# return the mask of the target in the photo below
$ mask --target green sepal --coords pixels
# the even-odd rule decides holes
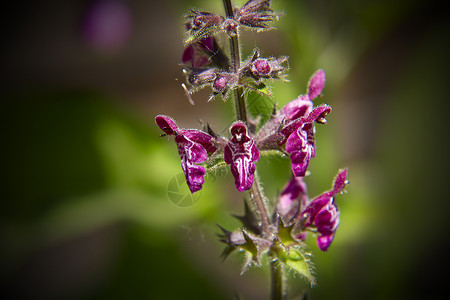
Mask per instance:
[[[298,274],[307,279],[311,286],[314,286],[316,283],[315,278],[313,272],[313,266],[309,258],[311,254],[304,250],[304,247],[295,246],[293,247],[285,248],[281,247],[277,252],[279,260],[283,263]]]
[[[195,42],[202,39],[206,38],[210,36],[214,36],[216,34],[221,31],[221,28],[217,26],[210,26],[197,30],[199,31],[188,31],[188,36],[184,42],[185,47],[186,46]]]
[[[283,244],[286,249],[286,247],[288,248],[292,246],[294,246],[298,244],[298,240],[297,242],[292,236],[292,233],[293,225],[288,227],[284,227],[281,222],[281,219],[280,222],[278,230],[278,237],[279,241]]]
[[[271,241],[269,241],[263,238],[258,237],[251,233],[249,233],[244,230],[244,236],[246,243],[239,247],[245,252],[246,258],[241,273],[241,275],[247,271],[248,267],[253,263],[258,266],[261,266],[261,259],[264,254],[267,253],[271,245]]]

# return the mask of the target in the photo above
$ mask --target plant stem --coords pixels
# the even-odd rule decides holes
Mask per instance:
[[[259,215],[261,223],[261,232],[263,237],[270,240],[272,239],[272,230],[269,215],[263,195],[259,185],[257,173],[255,171],[253,184],[251,188],[251,199]],[[271,300],[275,299],[279,300],[284,299],[283,282],[283,273],[282,266],[277,267],[273,261],[271,263]],[[247,118],[246,105],[243,90],[243,88],[238,88],[234,90],[234,95],[236,114],[236,119],[248,123]],[[240,54],[238,34],[230,37],[230,53],[233,71],[234,73],[238,73],[240,66]],[[233,18],[234,15],[232,6],[230,0],[223,0],[223,2],[227,18]]]
[[[276,262],[272,260],[270,264],[271,274],[271,300],[284,300],[286,297],[286,295],[284,287],[284,277],[283,279],[284,272],[283,267],[281,264],[277,266]]]
[[[255,170],[254,181],[251,190],[252,197],[251,198],[255,205],[261,221],[261,229],[263,237],[267,238],[271,238],[272,231],[270,225],[268,210],[267,210],[263,195],[260,188],[256,171]]]
[[[245,99],[243,95],[243,88],[238,88],[234,90],[234,95],[236,114],[237,120],[243,121],[247,124],[247,115],[246,108]],[[230,54],[233,68],[233,72],[237,73],[240,67],[240,53],[238,35],[230,36]],[[230,0],[223,0],[225,10],[227,18],[233,18],[233,9]]]

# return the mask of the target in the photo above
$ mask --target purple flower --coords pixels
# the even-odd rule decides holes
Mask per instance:
[[[284,118],[286,125],[280,131],[281,137],[279,145],[286,143],[286,152],[290,154],[292,170],[295,176],[304,176],[310,161],[315,155],[316,150],[315,145],[315,131],[314,122],[322,123],[326,123],[325,116],[330,113],[331,107],[324,105],[319,106],[313,109],[312,100],[321,94],[325,83],[325,72],[319,69],[311,78],[307,86],[308,94],[300,96],[283,107],[280,111],[280,116]]]
[[[282,129],[282,134],[288,137],[286,141],[286,152],[290,154],[292,170],[295,176],[304,176],[310,161],[312,157],[315,157],[316,148],[315,147],[315,128],[313,122],[326,122],[324,118],[331,110],[331,106],[323,105],[315,108],[310,112],[306,118],[301,118],[297,121]]]
[[[282,145],[286,144],[291,135],[295,134],[290,140],[287,152],[291,154],[294,161],[296,171],[293,172],[298,176],[303,176],[302,167],[299,166],[300,162],[303,165],[311,159],[315,154],[314,130],[315,130],[313,122],[326,123],[325,117],[332,109],[328,106],[320,106],[316,108],[313,115],[313,104],[312,100],[318,96],[322,92],[325,82],[325,72],[319,69],[311,78],[307,86],[308,93],[300,96],[287,104],[265,124],[257,134],[255,139],[259,149],[279,149]]]
[[[203,39],[193,43],[187,46],[183,52],[182,57],[182,62],[189,65],[194,68],[200,68],[205,66],[209,64],[210,62],[211,53],[214,53],[213,37],[210,37]]]
[[[276,204],[276,209],[283,222],[285,226],[291,226],[300,210],[306,206],[308,201],[307,190],[306,184],[303,181],[303,177],[293,177],[291,181],[286,185]]]
[[[340,169],[334,181],[332,190],[326,192],[312,200],[302,212],[301,217],[304,221],[304,228],[312,227],[316,227],[319,234],[317,241],[318,247],[323,251],[327,251],[327,250],[334,238],[335,232],[339,225],[339,212],[334,200],[334,196],[338,193],[342,191],[346,184],[348,184],[347,177],[348,173],[348,169]]]
[[[224,148],[224,159],[226,163],[231,165],[231,171],[235,179],[236,188],[241,192],[250,189],[253,183],[255,170],[255,166],[254,162],[258,161],[260,157],[260,154],[248,132],[246,125],[243,123],[238,121],[232,125],[230,131],[232,136]]]
[[[192,193],[193,193],[201,189],[204,182],[204,178],[206,171],[204,167],[197,165],[206,161],[208,157],[208,153],[212,153],[217,149],[213,142],[213,137],[206,133],[195,129],[179,129],[174,120],[167,116],[159,115],[154,118],[158,126],[164,131],[165,135],[174,135],[181,161],[181,165],[185,175],[188,186]]]
[[[325,72],[320,68],[317,72],[312,75],[309,81],[307,86],[308,94],[304,95],[301,95],[296,99],[292,101],[287,104],[280,110],[280,114],[288,121],[292,121],[297,119],[301,117],[306,117],[311,111],[313,107],[313,103],[312,102],[316,97],[320,95],[324,87],[325,83]]]
[[[227,56],[222,50],[218,44],[215,38],[210,36],[206,38],[199,40],[188,45],[183,52],[182,57],[182,62],[185,66],[196,69],[201,68],[208,66],[215,66],[222,69],[229,69],[229,61]]]

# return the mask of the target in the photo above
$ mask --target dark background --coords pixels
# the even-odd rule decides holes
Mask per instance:
[[[192,7],[222,12],[221,1],[132,1],[71,1],[3,1],[1,9],[1,82],[2,174],[0,234],[1,293],[11,299],[229,299],[236,293],[246,299],[266,299],[268,291],[268,269],[251,268],[244,276],[239,276],[242,257],[237,253],[221,264],[219,257],[223,247],[216,239],[216,222],[231,230],[239,226],[229,213],[242,213],[242,195],[235,191],[231,174],[210,175],[194,205],[187,201],[176,204],[167,197],[181,171],[175,145],[163,138],[153,120],[160,112],[174,117],[181,127],[199,127],[198,119],[209,122],[216,131],[227,134],[227,125],[233,121],[232,101],[205,103],[209,90],[194,94],[195,106],[189,104],[180,86],[184,81],[179,64],[183,46],[183,15]],[[347,194],[337,199],[341,214],[341,224],[334,242],[327,253],[319,252],[312,236],[308,240],[315,264],[318,285],[311,289],[304,280],[291,274],[289,292],[294,297],[306,289],[311,299],[435,299],[444,297],[447,285],[449,224],[447,115],[449,96],[448,90],[449,14],[438,1],[303,1],[273,0],[273,8],[286,14],[275,25],[277,30],[263,33],[247,32],[242,33],[242,53],[245,58],[254,46],[260,47],[264,56],[289,55],[291,83],[275,83],[272,99],[256,99],[252,111],[265,111],[276,102],[281,106],[305,91],[307,79],[318,67],[327,71],[327,82],[322,101],[334,107],[326,126],[319,126],[317,134],[317,156],[311,163],[311,175],[306,180],[311,198],[328,189],[338,168],[349,166],[350,183]],[[289,161],[281,158],[264,158],[257,164],[267,196],[273,200],[290,176]],[[227,50],[226,38],[221,37],[221,42]]]

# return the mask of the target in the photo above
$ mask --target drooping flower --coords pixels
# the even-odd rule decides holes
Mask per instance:
[[[307,189],[306,185],[303,180],[303,177],[293,177],[291,181],[286,185],[278,200],[276,204],[276,210],[285,226],[290,226],[295,220],[295,218],[301,210],[307,205],[308,199],[307,193]]]
[[[313,104],[312,100],[320,94],[324,86],[325,80],[325,74],[323,70],[318,70],[311,78],[307,87],[308,93],[299,97],[288,103],[275,114],[271,118],[261,129],[255,138],[259,149],[276,149],[285,144],[290,135],[294,133],[304,122],[302,119],[306,118],[313,111]],[[314,137],[314,126],[311,124],[312,129],[304,127],[309,130],[309,137],[310,139]],[[323,115],[314,121],[324,123]]]
[[[202,68],[208,66],[212,66],[217,67],[223,69],[229,69],[229,62],[228,58],[221,48],[218,44],[215,38],[210,36],[210,37],[205,38],[188,45],[183,52],[182,57],[182,62],[185,66],[193,68]]]
[[[209,64],[211,55],[214,51],[213,37],[209,37],[191,44],[187,46],[183,52],[182,57],[182,63],[189,65],[192,67],[197,68],[203,67]]]
[[[204,178],[206,171],[204,167],[198,164],[204,163],[208,157],[208,153],[212,153],[215,152],[216,148],[213,137],[206,133],[195,129],[179,129],[174,120],[167,116],[159,115],[155,119],[158,126],[164,131],[165,135],[174,135],[181,161],[181,165],[186,178],[187,185],[192,193],[193,193],[201,189],[204,182]]]
[[[327,105],[323,105],[313,108],[312,100],[321,94],[325,81],[325,74],[323,70],[318,70],[311,78],[307,86],[308,93],[300,96],[286,105],[264,125],[256,137],[257,144],[260,149],[276,149],[281,150],[281,146],[285,144],[285,153],[289,154],[291,160],[292,170],[295,176],[304,176],[310,161],[315,155],[316,150],[315,141],[315,127],[314,123],[327,123],[325,118],[331,111],[331,107]]]
[[[306,118],[300,118],[297,122],[293,122],[291,126],[284,128],[281,132],[288,137],[286,141],[286,152],[290,154],[292,170],[295,176],[304,176],[310,161],[315,155],[316,150],[315,143],[315,131],[314,122],[325,122],[325,116],[331,111],[331,107],[324,104],[313,109]]]
[[[339,212],[334,200],[334,196],[338,193],[340,193],[348,183],[347,179],[348,173],[348,169],[340,169],[334,181],[332,190],[326,192],[312,200],[301,213],[300,218],[304,223],[303,224],[304,228],[313,227],[317,228],[318,235],[317,242],[319,248],[323,251],[327,251],[327,250],[334,238],[335,233],[339,225]],[[304,236],[300,236],[301,239]]]
[[[224,149],[224,159],[226,163],[231,165],[231,171],[235,179],[236,188],[241,192],[250,189],[253,183],[255,170],[255,166],[254,162],[258,161],[260,157],[260,154],[252,138],[248,134],[247,126],[243,123],[238,121],[232,125],[230,130],[231,134],[231,137]]]

